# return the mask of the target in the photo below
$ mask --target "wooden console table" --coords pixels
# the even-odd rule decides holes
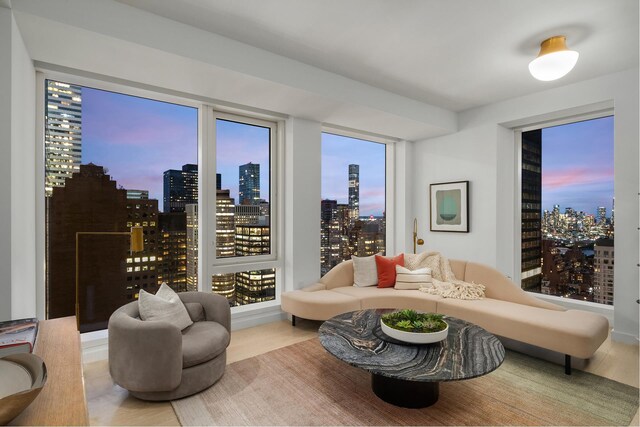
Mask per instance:
[[[80,336],[77,330],[76,318],[72,316],[63,318],[40,321],[39,328],[33,353],[41,357],[46,365],[48,376],[46,384],[39,395],[27,409],[12,421],[10,425],[89,425],[89,419],[85,395],[82,365]]]

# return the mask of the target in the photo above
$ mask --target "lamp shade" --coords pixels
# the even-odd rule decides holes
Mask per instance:
[[[569,73],[573,69],[577,62],[579,56],[578,52],[570,50],[566,47],[566,36],[554,36],[542,42],[540,51],[538,57],[529,63],[529,70],[533,77],[542,81],[550,81],[558,79]]]
[[[131,231],[130,248],[131,252],[138,252],[143,251],[144,247],[143,229],[140,225],[131,227]]]

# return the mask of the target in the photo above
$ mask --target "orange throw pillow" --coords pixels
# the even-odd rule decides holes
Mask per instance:
[[[396,265],[404,266],[404,254],[402,253],[395,257],[386,257],[378,255],[375,255],[375,259],[378,275],[378,283],[377,287],[380,288],[394,287],[396,279]]]

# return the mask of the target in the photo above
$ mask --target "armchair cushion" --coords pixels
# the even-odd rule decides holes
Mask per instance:
[[[162,321],[170,323],[176,326],[181,330],[189,326],[193,323],[183,303],[178,295],[170,287],[163,283],[155,295],[149,293],[140,289],[139,298],[139,306],[140,318],[145,321]]]
[[[205,320],[204,310],[202,304],[195,302],[196,303],[186,302],[184,305],[190,317],[193,322],[197,322]]]
[[[206,362],[214,358],[224,352],[230,341],[230,335],[226,328],[219,323],[208,321],[199,321],[187,328],[182,333],[182,367],[186,368]]]

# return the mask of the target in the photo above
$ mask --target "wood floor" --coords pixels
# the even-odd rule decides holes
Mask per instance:
[[[86,393],[91,425],[179,425],[178,421],[170,403],[166,402],[155,403],[142,401],[129,396],[128,392],[113,383],[109,374],[107,361],[84,364],[84,373]],[[298,319],[296,328],[286,321],[272,323],[233,332],[227,358],[229,363],[248,358],[314,337],[321,322],[315,322]],[[638,346],[622,344],[607,339],[583,370],[620,382],[639,387],[639,353]],[[638,411],[630,425],[640,425]]]

